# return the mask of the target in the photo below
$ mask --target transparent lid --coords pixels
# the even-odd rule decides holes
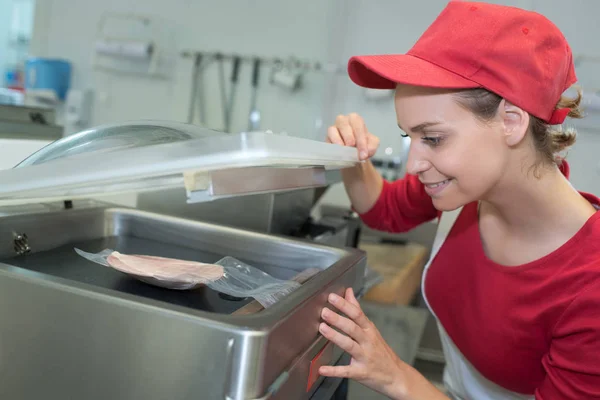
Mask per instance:
[[[312,140],[260,132],[227,134],[192,125],[170,122],[140,121],[102,126],[64,138],[50,144],[32,155],[12,169],[0,171],[0,204],[18,204],[84,198],[121,193],[164,190],[170,188],[185,187],[189,202],[207,201],[221,197],[326,185],[335,177],[329,171],[349,167],[359,162],[355,149]]]

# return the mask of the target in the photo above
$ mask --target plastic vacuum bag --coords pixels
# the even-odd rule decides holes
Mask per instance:
[[[298,288],[300,284],[294,281],[284,280],[277,279],[261,270],[244,263],[230,256],[223,258],[214,264],[223,266],[225,272],[223,278],[206,284],[212,289],[236,297],[251,297],[258,301],[262,306],[266,308],[274,304],[279,300],[292,292]]]
[[[166,288],[182,290],[193,289],[205,285],[214,290],[231,296],[240,298],[251,297],[258,301],[263,307],[267,308],[298,288],[300,284],[294,281],[280,280],[254,267],[232,257],[227,256],[213,264],[223,267],[224,273],[220,279],[208,281],[199,274],[182,273],[169,274],[168,269],[161,271],[160,275],[156,274],[134,273],[127,271],[121,271],[146,283]],[[98,264],[113,268],[108,262],[108,258],[114,250],[106,249],[98,253],[89,253],[76,248],[76,252],[83,257]]]

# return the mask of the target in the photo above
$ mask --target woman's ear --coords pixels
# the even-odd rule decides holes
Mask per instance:
[[[503,124],[506,143],[510,146],[515,146],[522,142],[526,135],[529,125],[530,117],[528,113],[504,99],[503,99],[499,107],[499,111]]]

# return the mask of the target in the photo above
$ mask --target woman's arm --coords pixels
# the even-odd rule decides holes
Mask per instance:
[[[348,115],[339,115],[336,119],[335,124],[328,129],[326,142],[332,143],[350,147],[356,147],[359,154],[359,159],[365,162],[354,167],[343,170],[342,175],[345,188],[354,207],[358,213],[362,213],[366,212],[372,208],[380,194],[383,184],[383,179],[369,160],[376,152],[379,146],[380,141],[378,137],[370,133],[367,129],[364,120],[357,114],[353,113]]]
[[[342,176],[345,189],[356,212],[360,214],[364,214],[373,208],[382,191],[383,185],[383,178],[373,165],[370,160],[368,160],[354,167],[342,170]]]

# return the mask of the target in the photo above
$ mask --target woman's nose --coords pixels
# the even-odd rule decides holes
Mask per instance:
[[[407,164],[407,173],[413,175],[417,175],[429,169],[431,166],[430,162],[423,158],[421,154],[411,145],[408,155]]]

